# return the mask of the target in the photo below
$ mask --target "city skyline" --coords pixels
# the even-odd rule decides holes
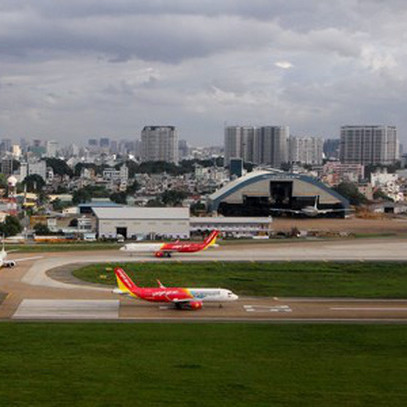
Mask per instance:
[[[198,4],[180,0],[166,3],[159,1],[142,2],[125,0],[115,3],[91,0],[55,3],[47,0],[15,2],[0,0],[0,61],[2,65],[0,76],[0,138],[37,138],[62,142],[67,139],[79,144],[91,137],[138,138],[145,125],[175,125],[179,131],[179,137],[195,145],[217,145],[222,142],[225,125],[289,125],[292,135],[338,138],[343,125],[383,124],[397,126],[401,143],[406,143],[407,119],[404,114],[404,100],[407,78],[404,68],[406,53],[404,42],[407,4],[398,0],[382,3],[372,0],[341,0],[331,4],[316,0],[302,1],[205,1]]]

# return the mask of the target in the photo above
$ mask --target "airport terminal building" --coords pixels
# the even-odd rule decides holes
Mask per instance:
[[[229,183],[214,193],[209,198],[209,211],[216,212],[220,215],[227,216],[275,216],[284,215],[293,216],[294,214],[284,210],[299,211],[305,207],[314,206],[315,202],[320,210],[330,209],[337,211],[319,215],[327,217],[344,217],[349,206],[349,201],[320,181],[307,175],[290,173],[272,169],[254,171]]]

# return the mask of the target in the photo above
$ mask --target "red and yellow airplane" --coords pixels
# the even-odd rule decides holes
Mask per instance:
[[[133,243],[127,244],[119,250],[124,251],[130,253],[153,253],[157,257],[171,257],[172,253],[176,252],[183,253],[189,253],[198,252],[206,249],[212,246],[216,246],[216,239],[220,232],[216,230],[211,232],[209,236],[202,242],[198,243],[192,242],[181,242],[177,241],[172,243]]]
[[[220,288],[190,288],[166,287],[157,279],[159,287],[155,288],[148,288],[138,287],[121,268],[116,268],[115,271],[118,287],[112,291],[116,294],[127,295],[134,298],[137,298],[152,302],[163,303],[173,303],[177,309],[186,310],[194,310],[201,309],[204,302],[226,302],[238,300],[238,296],[229,290]]]

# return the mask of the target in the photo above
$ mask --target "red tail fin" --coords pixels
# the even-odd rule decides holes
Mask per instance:
[[[217,236],[219,235],[219,231],[217,230],[215,230],[210,233],[210,234],[204,241],[205,246],[207,245],[214,244],[216,241]]]
[[[219,233],[219,231],[217,230],[213,230],[210,234],[204,241],[206,244],[211,243],[211,241],[217,237]]]
[[[119,288],[123,291],[128,291],[133,292],[137,291],[138,287],[137,286],[124,271],[123,269],[118,267],[114,271],[116,276]]]

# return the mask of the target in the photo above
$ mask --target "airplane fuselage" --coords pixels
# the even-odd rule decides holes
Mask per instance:
[[[176,287],[166,288],[161,287],[157,288],[146,288],[138,287],[137,290],[132,290],[131,293],[133,297],[152,302],[161,302],[163,303],[184,300],[195,300],[207,302],[217,302],[234,301],[238,297],[229,290],[220,288],[180,288]],[[121,294],[125,294],[127,293],[119,289],[115,289],[114,293]]]
[[[116,268],[115,273],[119,286],[112,291],[116,294],[127,295],[131,297],[138,298],[146,301],[160,303],[172,303],[179,309],[185,309],[196,310],[202,308],[203,302],[227,302],[237,300],[238,296],[229,290],[220,288],[193,288],[165,287],[159,281],[159,287],[140,287],[133,283],[129,276],[120,268]]]

